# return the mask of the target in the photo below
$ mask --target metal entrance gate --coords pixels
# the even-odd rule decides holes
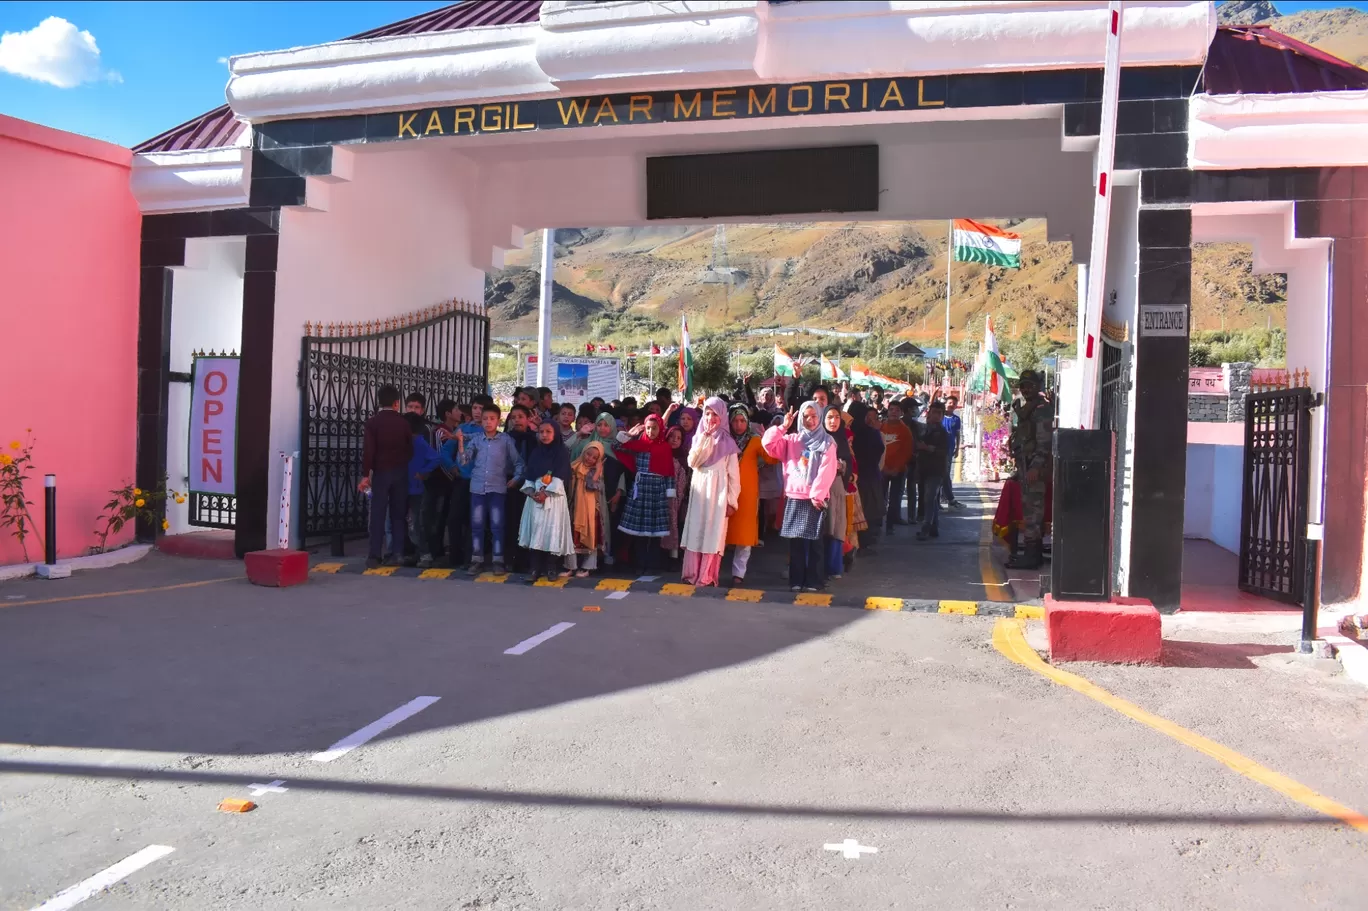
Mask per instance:
[[[1317,402],[1310,388],[1295,388],[1248,394],[1246,404],[1239,580],[1240,589],[1272,599],[1300,605],[1304,603],[1310,443],[1310,410]]]
[[[386,383],[396,386],[403,397],[421,391],[430,410],[444,397],[463,403],[486,391],[489,345],[489,320],[482,307],[462,302],[452,302],[407,316],[375,323],[306,325],[301,354],[301,505],[302,537],[331,536],[339,545],[342,536],[367,530],[368,500],[356,489],[361,477],[364,423],[377,409],[377,390]]]

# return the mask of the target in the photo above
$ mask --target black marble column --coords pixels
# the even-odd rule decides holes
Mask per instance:
[[[1160,611],[1173,612],[1179,607],[1181,590],[1185,488],[1189,336],[1148,336],[1138,330],[1135,339],[1134,383],[1134,444],[1132,460],[1132,527],[1129,557],[1128,588],[1130,596],[1148,598]],[[1191,312],[1191,210],[1186,207],[1142,208],[1139,213],[1138,306],[1180,306]]]
[[[270,425],[272,394],[275,293],[278,235],[248,236],[243,289],[243,315],[239,397],[236,475],[237,507],[235,534],[235,551],[239,557],[251,551],[265,549],[272,537],[266,526],[271,493],[269,482],[272,454],[270,450]]]

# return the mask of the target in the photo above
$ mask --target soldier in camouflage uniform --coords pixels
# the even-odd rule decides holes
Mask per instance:
[[[1008,561],[1007,567],[1018,569],[1039,569],[1043,564],[1042,539],[1047,481],[1051,478],[1052,462],[1053,407],[1042,394],[1042,378],[1037,371],[1028,370],[1021,373],[1017,385],[1023,399],[1014,405],[1014,426],[1010,443],[1016,459],[1022,490],[1022,506],[1023,512],[1022,533],[1023,549]]]

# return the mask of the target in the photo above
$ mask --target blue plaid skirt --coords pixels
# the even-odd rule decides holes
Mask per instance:
[[[669,532],[669,517],[666,494],[667,478],[638,469],[636,479],[619,525],[619,530],[625,534],[648,537],[666,537]]]
[[[809,500],[789,499],[786,502],[784,515],[780,533],[782,537],[816,540],[822,536],[822,528],[823,512],[815,508]]]

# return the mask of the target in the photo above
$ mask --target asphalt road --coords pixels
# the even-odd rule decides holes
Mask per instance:
[[[1213,908],[1363,908],[1365,835],[1334,823],[1183,745],[1008,661],[990,647],[992,619],[627,595],[318,574],[298,590],[260,590],[240,581],[46,604],[50,596],[187,583],[234,574],[235,564],[157,559],[60,583],[0,583],[0,908],[30,908],[152,844],[175,848],[79,906],[83,909],[456,909]],[[1367,808],[1365,697],[1327,678],[1251,663],[1249,667],[1073,668],[1358,810]],[[312,758],[415,698],[440,699],[344,755],[323,763]],[[218,813],[217,802],[277,780],[248,815]],[[561,623],[575,625],[516,656],[504,651]],[[849,839],[878,850],[853,859],[823,847]]]

